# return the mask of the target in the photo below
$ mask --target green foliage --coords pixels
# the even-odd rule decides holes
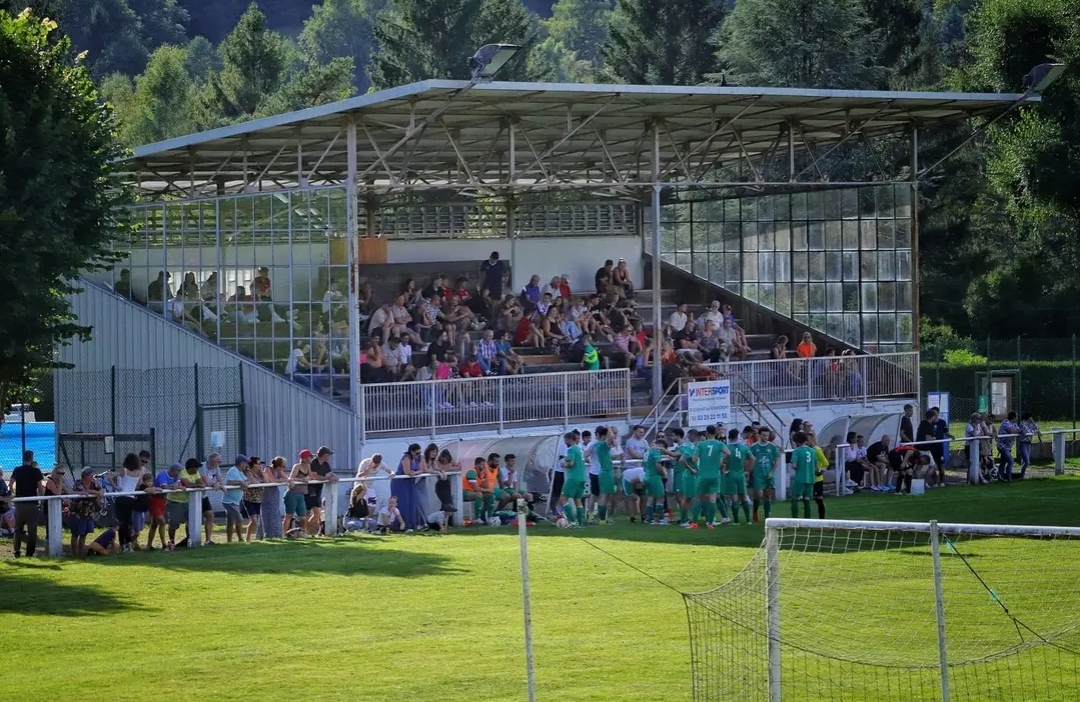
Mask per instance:
[[[229,121],[252,115],[257,111],[261,102],[285,85],[285,75],[289,60],[289,46],[283,36],[268,29],[265,15],[253,1],[237,26],[223,42],[220,51],[223,63],[223,69],[211,79],[207,96],[207,105],[210,113]]]
[[[152,51],[164,43],[185,44],[185,29],[189,15],[172,0],[64,0],[60,21],[62,29],[68,34],[76,47],[87,52],[87,62],[95,76],[103,76],[113,72],[135,75],[143,69]]]
[[[77,291],[70,282],[83,271],[96,269],[111,259],[111,240],[121,228],[115,217],[128,195],[112,182],[114,162],[122,155],[110,110],[102,106],[87,69],[72,59],[70,41],[49,36],[55,25],[26,12],[16,17],[0,10],[0,248],[0,289],[4,290],[0,314],[0,407],[9,391],[32,383],[35,376],[53,365],[54,347],[75,337],[88,338],[91,329],[77,325],[67,296]]]
[[[137,77],[130,103],[122,109],[123,121],[121,135],[125,144],[138,145],[151,143],[196,131],[195,107],[196,89],[187,67],[187,54],[183,48],[172,46],[162,46],[153,53],[144,73]]]
[[[377,15],[387,7],[389,0],[325,0],[322,4],[313,6],[313,14],[305,23],[299,38],[300,47],[310,61],[316,64],[324,65],[336,58],[352,58],[354,67],[358,68],[357,77],[357,87],[363,92],[370,84],[366,72],[373,52],[377,45],[373,26]]]
[[[185,49],[186,53],[185,66],[190,77],[198,85],[202,85],[213,72],[220,69],[220,58],[212,44],[205,37],[197,36],[189,42]]]
[[[711,39],[724,21],[723,5],[716,0],[681,0],[675,3],[664,0],[617,0],[611,19],[609,38],[602,50],[605,78],[619,83],[685,85],[699,85],[717,68]]]
[[[944,354],[944,363],[953,365],[964,366],[985,366],[987,362],[987,358],[971,351],[966,349],[947,349]]]
[[[561,42],[550,36],[535,47],[530,57],[532,69],[538,79],[546,82],[567,83],[565,82],[586,83],[595,82],[595,71],[593,65],[586,61],[579,59],[576,53],[571,50]]]
[[[874,28],[861,5],[850,0],[740,0],[717,35],[718,55],[725,77],[741,85],[847,89],[860,89],[880,87],[887,83],[890,69],[880,63],[882,32]]]
[[[577,59],[590,63],[595,68],[599,68],[602,62],[601,48],[607,40],[612,6],[611,0],[559,0],[552,8],[552,17],[541,23],[549,38],[561,44],[567,49],[575,54]]]

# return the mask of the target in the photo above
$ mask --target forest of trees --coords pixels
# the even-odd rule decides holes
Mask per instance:
[[[0,0],[0,9],[27,5],[58,18],[118,115],[123,143],[131,146],[427,78],[467,78],[465,60],[480,44],[508,40],[528,47],[504,75],[525,80],[697,85],[702,83],[825,88],[1021,92],[1023,77],[1034,65],[1052,60],[1080,66],[1080,0],[320,0],[203,0]],[[1080,76],[1072,69],[1045,96],[1041,107],[1019,111],[990,127],[929,177],[922,194],[920,232],[923,329],[979,336],[1063,336],[1080,330],[1080,204]],[[924,135],[922,162],[933,163],[971,135],[969,125]]]

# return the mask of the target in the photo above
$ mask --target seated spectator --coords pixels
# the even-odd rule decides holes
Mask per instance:
[[[322,300],[322,312],[326,319],[330,321],[342,321],[341,317],[344,315],[345,309],[344,305],[345,299],[345,295],[339,290],[336,281],[330,281],[324,294]]]
[[[442,275],[435,275],[432,279],[431,283],[421,291],[421,296],[429,301],[436,296],[442,298],[447,296],[448,290],[445,279]]]
[[[722,325],[724,316],[721,310],[721,302],[715,299],[711,304],[709,309],[698,317],[696,321],[696,325],[699,330],[703,331],[707,325],[712,324],[714,329],[719,329]]]
[[[368,488],[364,483],[356,483],[350,494],[350,502],[343,521],[345,531],[367,531],[371,529],[370,519],[371,511],[367,498]]]
[[[119,549],[117,532],[113,527],[109,527],[98,536],[87,546],[86,556],[101,556],[118,555]]]
[[[604,265],[598,269],[594,277],[596,293],[601,296],[603,296],[611,293],[613,288],[613,276],[614,262],[610,259],[605,261]]]
[[[476,323],[482,322],[489,313],[490,309],[489,304],[483,296],[478,294],[470,288],[468,277],[459,277],[451,296],[455,298],[459,304],[469,310],[474,315]]]
[[[113,286],[113,291],[120,296],[131,300],[135,300],[133,293],[131,282],[131,273],[130,269],[125,268],[120,270],[119,278]]]
[[[858,432],[848,432],[845,442],[847,446],[844,450],[844,468],[850,482],[845,487],[858,491],[863,484],[864,479],[867,472],[866,467],[860,459],[860,450],[857,442]]]
[[[561,298],[561,289],[562,285],[560,276],[556,276],[551,279],[550,283],[546,284],[541,291],[541,296],[550,295],[551,299]]]
[[[497,320],[498,328],[509,333],[515,331],[521,319],[524,315],[524,311],[517,298],[511,295],[507,295],[500,304],[497,313]]]
[[[227,309],[230,317],[236,321],[251,324],[258,322],[258,316],[252,296],[248,294],[243,286],[237,286],[233,295],[227,301]]]
[[[414,318],[414,327],[424,344],[430,344],[434,339],[437,333],[441,330],[442,326],[438,318],[440,314],[438,308],[434,307],[427,299],[422,298],[414,310],[413,314]]]
[[[687,306],[685,302],[679,302],[677,306],[676,311],[671,314],[667,322],[665,331],[668,336],[674,339],[682,335],[689,321],[687,310]]]
[[[377,517],[377,529],[380,534],[388,534],[395,531],[400,532],[406,532],[412,530],[407,530],[405,521],[397,505],[397,498],[392,496],[384,507],[379,510]]]
[[[437,336],[433,342],[428,346],[427,352],[431,357],[441,361],[445,361],[448,353],[452,351],[454,346],[451,340],[450,330],[444,328],[439,331]]]
[[[258,309],[258,318],[262,321],[271,321],[275,323],[283,323],[287,320],[282,316],[278,308],[273,304],[272,289],[268,268],[264,266],[258,269],[258,274],[253,280],[251,286],[251,292]]]
[[[565,300],[570,301],[572,298],[572,291],[570,285],[570,278],[569,274],[564,273],[560,276],[559,297]]]
[[[806,331],[802,336],[802,340],[796,349],[799,357],[806,359],[815,357],[817,354],[817,348],[810,333]]]
[[[464,378],[481,378],[485,376],[485,372],[475,356],[470,354],[466,356],[459,365],[459,377]]]
[[[580,338],[583,332],[575,321],[569,317],[560,304],[558,308],[559,324],[559,330],[569,343],[574,343]],[[558,299],[562,301],[563,297]]]
[[[927,466],[932,460],[930,456],[922,453],[915,447],[908,445],[900,445],[888,453],[889,463],[896,477],[895,490],[898,494],[910,494],[912,481],[917,469]]]
[[[405,382],[413,380],[417,371],[411,363],[412,355],[412,348],[407,344],[402,344],[400,338],[392,335],[381,350],[384,367],[394,378],[394,382]]]
[[[483,370],[485,375],[497,375],[502,373],[502,367],[504,364],[499,362],[498,349],[495,339],[495,334],[493,330],[489,329],[484,331],[481,339],[475,344],[474,352],[478,362]]]
[[[446,323],[444,327],[449,329],[451,343],[456,346],[458,335],[464,334],[468,331],[481,329],[484,325],[480,323],[472,311],[467,307],[461,304],[456,297],[451,297],[444,304],[442,313]]]
[[[365,348],[361,358],[360,373],[360,383],[365,384],[373,384],[394,382],[394,376],[385,367],[379,346],[373,342],[369,342]]]
[[[392,320],[387,337],[395,334],[401,338],[406,339],[418,345],[422,345],[423,341],[420,337],[411,327],[413,321],[412,316],[406,306],[406,299],[404,295],[398,295],[389,310]]]
[[[634,289],[625,258],[620,258],[616,266],[611,273],[611,282],[612,286],[619,295],[619,298],[632,299],[634,295]]]
[[[146,295],[148,306],[155,311],[163,314],[166,310],[166,304],[174,299],[174,293],[170,284],[171,274],[165,271],[161,271],[155,280],[148,285]]]
[[[613,335],[612,343],[612,352],[608,354],[610,368],[628,368],[633,369],[637,364],[637,359],[641,349],[633,334],[633,328],[629,324]]]
[[[870,490],[876,492],[887,492],[892,491],[890,476],[891,467],[888,456],[892,439],[888,434],[884,434],[879,441],[872,444],[867,448],[866,459],[871,467]]]
[[[514,351],[507,332],[499,332],[496,337],[496,342],[497,354],[500,365],[500,373],[504,375],[515,375],[521,373],[524,367],[523,358]]]
[[[538,316],[535,312],[522,317],[518,325],[515,336],[515,346],[522,347],[542,347],[544,344],[544,336],[538,325]]]
[[[541,296],[540,300],[536,307],[537,312],[542,316],[546,315],[548,311],[554,308],[557,309],[555,306],[555,299],[550,292],[544,292]]]
[[[779,335],[770,350],[770,358],[774,360],[783,360],[787,358],[787,348],[789,341],[787,336]]]
[[[719,363],[723,358],[723,362],[727,362],[728,358],[728,350],[725,344],[723,345],[715,333],[716,326],[710,322],[705,324],[700,336],[697,341],[701,356],[704,361],[708,363]],[[725,353],[721,354],[721,346],[724,346]]]
[[[693,360],[701,360],[702,356],[695,328],[695,326],[688,324],[681,337],[676,340],[675,345],[676,353],[681,356],[685,356]]]
[[[561,331],[561,321],[559,315],[558,310],[554,308],[549,308],[546,313],[542,313],[540,321],[539,327],[544,339],[544,345],[552,347],[557,347],[565,343],[571,343]]]
[[[374,298],[372,283],[368,280],[364,280],[360,285],[357,295],[357,306],[359,313],[359,317],[361,322],[368,320],[377,308]]]
[[[540,277],[537,275],[532,275],[528,284],[524,286],[520,294],[522,305],[525,310],[531,310],[536,309],[541,299]]]
[[[416,307],[423,298],[422,292],[418,287],[414,279],[410,278],[405,280],[399,295],[404,298],[404,306],[407,310],[411,310]]]

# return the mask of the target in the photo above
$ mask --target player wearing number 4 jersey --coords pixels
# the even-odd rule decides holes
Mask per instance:
[[[583,501],[587,476],[584,454],[579,444],[580,438],[572,432],[565,435],[564,439],[568,448],[564,464],[566,475],[565,481],[560,499],[566,517],[572,526],[581,526],[586,516],[583,505]]]
[[[675,478],[674,489],[680,510],[680,525],[685,528],[690,527],[689,514],[692,500],[696,492],[696,478],[697,468],[696,464],[697,444],[699,440],[699,433],[691,428],[686,435],[686,440],[679,444],[675,450],[680,456],[675,465]]]
[[[756,459],[751,475],[751,488],[753,501],[753,519],[756,523],[759,519],[758,511],[763,501],[766,520],[771,516],[771,503],[774,495],[775,485],[775,472],[779,464],[780,454],[779,448],[774,444],[772,431],[768,428],[762,428],[759,433],[760,440],[749,448]]]
[[[648,451],[644,460],[644,483],[646,491],[647,503],[644,522],[658,525],[663,514],[663,504],[665,496],[664,484],[668,474],[662,463],[663,457],[672,455],[668,452],[667,440],[657,437],[652,448]]]
[[[730,429],[728,436],[728,449],[730,453],[724,475],[724,493],[729,497],[732,519],[735,524],[739,523],[739,509],[742,508],[745,518],[745,523],[750,524],[750,507],[746,500],[747,496],[747,472],[753,468],[755,461],[748,445],[740,442],[740,433],[738,429]]]
[[[728,448],[719,440],[717,427],[711,425],[706,428],[704,440],[698,442],[696,449],[697,476],[695,489],[697,500],[694,506],[691,528],[695,528],[703,510],[707,528],[711,529],[715,526],[717,495],[720,491],[721,470],[724,462],[729,453]]]
[[[817,455],[813,448],[807,445],[808,439],[807,435],[801,431],[795,433],[793,440],[797,448],[791,454],[791,462],[794,469],[794,478],[791,490],[791,512],[792,518],[798,518],[798,506],[800,499],[803,504],[803,517],[809,519],[811,515],[810,502],[813,494],[817,462]]]

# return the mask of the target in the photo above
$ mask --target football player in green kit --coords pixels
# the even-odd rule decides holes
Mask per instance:
[[[645,471],[643,483],[645,487],[647,502],[644,523],[659,524],[662,515],[665,495],[665,484],[667,472],[662,463],[663,458],[669,454],[667,441],[663,438],[657,438],[653,445],[646,454],[643,465]]]
[[[615,432],[606,427],[602,426],[597,428],[595,436],[596,443],[592,446],[592,452],[597,458],[600,470],[599,475],[599,494],[597,498],[597,518],[601,524],[614,524],[613,520],[608,519],[608,511],[616,493],[616,484],[612,454],[616,439]]]
[[[566,475],[560,499],[566,517],[571,526],[581,526],[581,522],[586,516],[583,505],[583,501],[587,476],[585,458],[579,443],[579,436],[571,432],[564,435],[564,439],[568,448],[564,464]]]
[[[691,503],[696,492],[696,446],[700,437],[698,430],[690,429],[686,435],[686,440],[682,442],[674,449],[680,456],[675,465],[674,489],[680,510],[680,526],[686,528],[690,526],[689,516]]]
[[[771,504],[775,488],[775,472],[779,464],[780,456],[780,450],[773,441],[773,435],[772,430],[766,427],[759,430],[759,440],[749,448],[755,459],[754,467],[751,476],[751,488],[753,500],[753,521],[759,521],[759,508],[763,501],[765,518],[769,518],[771,514]]]
[[[798,504],[801,499],[803,503],[804,518],[809,519],[811,515],[810,501],[813,496],[817,465],[817,455],[814,449],[808,445],[808,438],[805,432],[795,432],[793,440],[797,447],[791,454],[790,461],[794,469],[794,479],[791,488],[791,512],[792,518],[798,518]]]
[[[728,449],[730,453],[722,479],[725,494],[729,499],[732,518],[735,524],[739,524],[739,508],[743,510],[746,524],[750,524],[751,518],[750,507],[747,501],[747,471],[751,470],[756,462],[748,446],[740,441],[740,430],[732,428],[728,434]]]
[[[715,525],[717,498],[720,488],[721,470],[729,451],[723,442],[719,440],[717,427],[711,425],[706,428],[705,438],[697,443],[695,461],[697,469],[695,490],[697,497],[690,528],[696,528],[700,514],[703,510],[707,529],[713,529]]]

